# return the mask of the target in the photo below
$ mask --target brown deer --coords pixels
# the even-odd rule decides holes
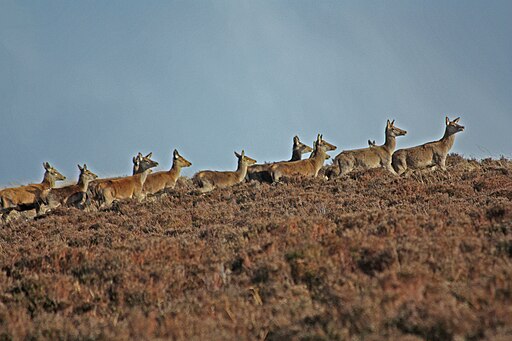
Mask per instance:
[[[12,210],[26,210],[35,208],[39,211],[39,204],[42,198],[50,189],[55,187],[55,182],[65,180],[65,177],[47,162],[46,161],[43,165],[45,171],[43,181],[38,184],[32,184],[14,188],[7,188],[0,191],[0,203],[1,213],[7,213]]]
[[[119,200],[123,199],[136,198],[140,201],[144,198],[143,187],[148,175],[151,171],[151,168],[158,166],[158,162],[151,160],[152,152],[146,156],[142,156],[139,152],[138,156],[133,158],[134,168],[138,169],[139,173],[130,176],[107,180],[99,183],[97,186],[97,191],[101,200],[103,201],[101,207],[107,207],[111,205],[114,200]]]
[[[241,154],[234,152],[238,160],[238,166],[236,171],[211,171],[207,170],[196,173],[193,178],[194,183],[199,187],[200,192],[207,192],[217,188],[223,188],[232,186],[243,181],[247,172],[248,166],[255,164],[256,160],[246,156],[243,149]]]
[[[402,174],[409,169],[413,170],[425,168],[430,168],[433,170],[439,167],[444,171],[446,168],[446,158],[450,149],[453,145],[455,140],[455,134],[464,130],[464,126],[458,124],[460,117],[457,118],[451,122],[447,116],[445,122],[446,126],[444,135],[440,140],[427,143],[419,146],[397,150],[392,157],[392,165],[397,174]]]
[[[87,190],[90,182],[98,178],[98,176],[89,170],[86,164],[82,166],[78,165],[80,172],[77,184],[64,187],[51,189],[43,200],[49,209],[53,209],[60,206],[73,206],[79,208],[83,208],[85,203]]]
[[[273,182],[278,182],[282,176],[291,176],[296,175],[312,177],[316,177],[324,162],[327,158],[326,151],[331,151],[337,148],[323,139],[322,135],[318,134],[316,142],[314,144],[314,149],[312,154],[309,159],[295,161],[283,162],[271,165],[269,172]]]
[[[87,203],[90,204],[90,201],[93,200],[97,202],[102,201],[101,194],[99,190],[99,185],[104,182],[108,181],[123,178],[121,177],[111,177],[107,178],[102,178],[96,179],[90,182],[88,188],[86,198],[87,196]],[[139,162],[136,162],[137,158],[139,160],[145,157],[139,152],[136,156],[132,158],[133,162],[132,175],[138,174],[139,169]],[[153,153],[149,153],[145,158],[151,158],[152,154]]]
[[[193,164],[187,160],[175,149],[173,152],[173,161],[171,169],[167,171],[156,172],[148,175],[146,180],[144,184],[143,191],[146,194],[152,194],[167,188],[174,188],[177,180],[179,178],[182,167],[189,167]]]
[[[247,180],[253,180],[272,182],[268,171],[271,165],[275,163],[267,163],[265,164],[258,164],[248,167],[247,174]],[[310,153],[314,150],[307,145],[301,142],[298,136],[294,136],[293,140],[292,153],[291,159],[288,161],[295,161],[303,159],[301,154]]]
[[[356,168],[369,169],[383,167],[395,175],[395,173],[391,165],[392,156],[396,146],[396,137],[405,135],[407,132],[399,128],[394,125],[394,120],[391,122],[387,120],[385,131],[385,144],[378,146],[371,146],[367,148],[343,151],[335,157],[333,164],[337,165],[339,169],[339,175],[344,175],[350,172]]]

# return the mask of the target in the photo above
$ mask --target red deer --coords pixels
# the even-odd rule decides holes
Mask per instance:
[[[235,153],[235,154],[238,159],[238,167],[236,171],[213,171],[207,170],[196,173],[193,179],[195,184],[199,187],[201,192],[207,192],[217,188],[223,188],[232,186],[243,181],[246,175],[248,166],[255,164],[256,160],[246,156],[243,149],[241,154]]]
[[[440,167],[442,170],[446,170],[446,159],[449,151],[453,145],[455,140],[455,134],[464,130],[464,126],[458,124],[460,117],[452,121],[451,122],[447,116],[445,122],[446,126],[444,135],[440,140],[423,144],[419,146],[397,150],[392,157],[392,165],[397,174],[402,174],[409,169],[415,170],[430,167],[433,171],[436,167]]]

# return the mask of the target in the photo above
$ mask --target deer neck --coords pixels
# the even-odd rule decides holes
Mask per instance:
[[[293,148],[292,153],[292,155],[290,161],[297,161],[302,159],[302,154],[301,150],[297,148]]]
[[[455,134],[449,134],[448,129],[446,129],[444,134],[442,138],[439,141],[447,150],[451,149],[452,145],[453,146],[455,138]]]
[[[396,147],[396,137],[394,136],[386,129],[385,145],[384,143],[384,145],[390,154],[394,154],[393,153]]]
[[[149,169],[147,169],[133,176],[138,177],[140,182],[141,186],[143,186],[147,178],[147,177],[151,170]]]
[[[317,148],[314,152],[314,156],[310,158],[313,162],[317,170],[321,168],[323,165],[326,158],[326,150],[323,148]]]
[[[42,184],[45,188],[54,188],[55,186],[55,182],[56,182],[54,178],[49,172],[45,172]]]
[[[176,179],[180,176],[181,169],[182,167],[178,165],[174,162],[171,168],[168,173]]]
[[[240,181],[245,178],[247,172],[248,166],[247,164],[243,162],[239,162],[238,165],[237,169],[235,173],[237,174]]]
[[[89,179],[84,178],[81,174],[77,183],[78,187],[81,192],[86,192],[89,184],[91,180]]]

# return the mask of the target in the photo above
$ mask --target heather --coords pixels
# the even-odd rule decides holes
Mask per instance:
[[[505,159],[475,161],[451,154],[448,159],[448,171],[418,172],[405,177],[396,177],[381,169],[353,173],[332,180],[299,178],[285,178],[278,184],[250,182],[204,194],[198,193],[188,179],[180,179],[176,188],[147,198],[142,204],[133,199],[117,203],[107,210],[59,208],[35,220],[20,216],[0,224],[0,339],[103,340],[115,339],[242,340],[510,340],[512,336],[512,162]]]

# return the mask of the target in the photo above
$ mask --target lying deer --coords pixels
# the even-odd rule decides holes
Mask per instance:
[[[445,122],[446,126],[444,135],[440,140],[423,144],[419,146],[398,150],[393,154],[392,161],[392,165],[397,174],[402,174],[409,169],[414,169],[430,168],[433,170],[438,167],[445,171],[446,167],[446,159],[449,151],[453,145],[455,140],[455,134],[464,130],[464,126],[458,124],[460,117],[452,121],[451,122],[447,116]]]
[[[158,162],[151,160],[152,152],[146,156],[142,156],[139,152],[138,156],[133,158],[134,168],[138,169],[139,173],[130,176],[107,180],[99,183],[97,189],[99,196],[103,202],[101,206],[106,207],[110,206],[114,200],[136,198],[140,201],[144,198],[143,187],[148,175],[151,171],[151,168],[158,166]]]
[[[148,175],[146,180],[144,184],[143,191],[146,194],[152,194],[167,188],[174,188],[177,180],[179,178],[182,167],[190,167],[192,164],[182,156],[179,153],[176,149],[173,152],[173,161],[171,169],[167,171],[156,172]]]
[[[254,180],[272,182],[268,171],[271,165],[276,163],[268,163],[266,164],[258,164],[248,167],[247,174],[247,178],[250,180]],[[296,161],[302,159],[302,154],[310,153],[314,150],[307,145],[301,142],[298,136],[293,137],[292,155],[290,161]]]
[[[270,166],[269,172],[273,182],[278,182],[282,176],[292,176],[296,175],[312,177],[316,177],[324,162],[328,158],[327,151],[331,151],[337,148],[323,139],[322,135],[318,134],[316,142],[314,144],[314,149],[309,159],[277,163]]]
[[[7,213],[13,210],[26,210],[35,208],[39,211],[39,206],[42,196],[46,195],[50,189],[55,187],[55,182],[65,180],[65,177],[47,162],[42,164],[45,170],[43,181],[39,184],[32,184],[14,188],[7,188],[0,191],[0,203],[1,213]]]
[[[64,187],[51,189],[47,195],[43,199],[44,203],[48,206],[48,209],[53,209],[62,206],[71,206],[79,208],[83,208],[85,203],[87,190],[90,182],[98,178],[98,176],[89,170],[86,164],[82,166],[78,165],[80,172],[77,184]]]
[[[378,146],[371,146],[367,148],[343,151],[335,157],[333,164],[337,165],[339,169],[339,175],[344,175],[350,172],[356,168],[369,169],[383,167],[395,174],[395,173],[391,165],[392,156],[396,146],[396,137],[406,135],[406,131],[394,126],[394,119],[391,123],[388,119],[385,129],[385,144]]]
[[[246,156],[243,149],[241,154],[235,153],[235,154],[238,159],[238,166],[236,171],[211,171],[207,170],[196,173],[193,178],[194,183],[198,186],[200,191],[204,193],[212,190],[216,188],[223,188],[232,186],[243,181],[247,172],[248,166],[255,164],[256,160]]]

